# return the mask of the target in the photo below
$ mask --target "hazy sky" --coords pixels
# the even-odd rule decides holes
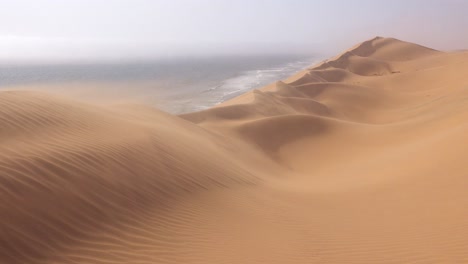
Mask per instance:
[[[99,58],[112,59],[136,57],[140,58],[178,55],[276,53],[321,53],[334,54],[356,43],[375,36],[390,36],[446,50],[468,48],[468,0],[398,0],[388,1],[364,0],[183,0],[0,0],[0,61],[35,60],[88,59]]]

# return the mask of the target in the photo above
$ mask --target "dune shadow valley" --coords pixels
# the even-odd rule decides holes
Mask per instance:
[[[392,38],[377,37],[361,43],[336,56],[304,70],[286,79],[248,92],[206,110],[179,115],[172,115],[149,106],[135,103],[103,105],[41,91],[13,90],[0,92],[0,264],[52,264],[253,263],[422,263],[468,263],[468,51],[444,52]]]

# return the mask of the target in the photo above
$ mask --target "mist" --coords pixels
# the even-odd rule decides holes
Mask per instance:
[[[271,54],[333,54],[356,43],[377,35],[398,38],[423,44],[437,49],[448,50],[461,49],[468,46],[468,37],[464,31],[468,26],[468,19],[464,13],[468,8],[468,2],[459,0],[429,1],[418,0],[382,2],[369,0],[353,1],[321,1],[299,0],[285,1],[275,0],[271,1],[183,0],[166,1],[150,0],[116,0],[112,1],[96,0],[16,0],[12,1],[1,1],[0,18],[0,62],[9,62],[120,60],[196,56]]]

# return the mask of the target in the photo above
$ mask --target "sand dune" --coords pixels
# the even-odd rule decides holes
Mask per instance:
[[[378,37],[360,44],[335,57],[284,80],[245,94],[205,111],[175,116],[141,105],[98,106],[40,92],[16,91],[0,93],[0,199],[0,263],[100,263],[443,263],[468,263],[468,178],[467,174],[468,148],[468,51],[446,53],[394,39]]]

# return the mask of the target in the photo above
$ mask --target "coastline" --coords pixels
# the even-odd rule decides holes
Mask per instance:
[[[27,91],[0,92],[0,119],[3,125],[0,131],[0,198],[3,202],[0,213],[0,262],[16,264],[91,263],[414,263],[465,263],[468,259],[468,210],[466,165],[468,154],[468,107],[466,103],[468,96],[468,52],[444,52],[391,38],[376,37],[359,44],[333,58],[305,69],[288,78],[242,94],[208,109],[176,116],[142,104],[99,105],[41,92]]]
[[[0,90],[32,90],[56,93],[92,103],[104,102],[109,103],[119,103],[125,100],[147,104],[174,114],[186,113],[209,108],[243,92],[260,87],[288,76],[308,65],[314,61],[313,57],[288,55],[268,56],[253,55],[244,58],[228,57],[201,58],[139,62],[69,64],[45,65],[22,65],[12,66],[4,65],[0,67]]]

